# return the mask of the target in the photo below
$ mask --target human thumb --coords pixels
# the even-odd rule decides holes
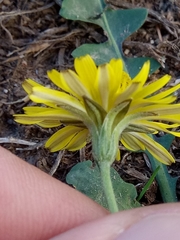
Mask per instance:
[[[94,221],[89,222],[72,229],[55,237],[51,240],[71,240],[69,239],[78,240],[84,239],[87,240],[132,240],[150,240],[154,239],[163,240],[170,240],[171,237],[174,240],[180,240],[180,233],[179,229],[180,223],[180,203],[174,203],[172,204],[164,204],[147,207],[138,208],[130,210],[120,212],[115,214],[111,214]]]
[[[158,239],[159,240],[169,240],[173,237],[173,240],[179,240],[180,238],[180,233],[179,229],[180,225],[180,214],[172,213],[159,213],[157,214],[151,215],[146,217],[142,219],[137,223],[133,225],[128,229],[118,236],[115,240],[131,240],[129,239],[138,240],[150,240],[154,239],[154,240]]]

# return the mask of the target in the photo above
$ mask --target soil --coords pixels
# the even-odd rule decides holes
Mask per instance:
[[[83,43],[99,43],[105,41],[106,38],[99,27],[89,24],[67,20],[61,17],[59,13],[61,1],[46,0],[26,1],[18,0],[14,1],[6,0],[0,0],[0,143],[4,147],[29,163],[52,175],[63,182],[69,169],[78,162],[87,159],[92,159],[90,144],[85,149],[73,153],[66,151],[60,156],[58,153],[51,153],[43,147],[44,142],[58,129],[44,129],[34,125],[30,126],[21,125],[15,122],[13,118],[13,114],[18,113],[22,113],[22,107],[27,106],[29,102],[21,85],[25,78],[33,78],[38,82],[46,85],[50,84],[46,74],[46,71],[54,68],[60,70],[69,68],[73,68],[73,58],[71,55],[72,51]],[[171,74],[172,78],[170,84],[173,85],[180,81],[180,10],[180,3],[176,0],[127,0],[122,2],[121,0],[107,0],[111,7],[124,9],[138,7],[145,7],[149,9],[148,18],[142,27],[125,41],[123,46],[124,52],[127,56],[148,56],[153,57],[161,63],[161,68],[156,72],[156,76],[160,76],[166,73]],[[123,179],[136,185],[139,193],[143,187],[147,180],[151,175],[151,169],[147,166],[145,156],[141,153],[130,153],[122,148],[122,162],[113,164]],[[180,176],[180,141],[175,139],[170,150],[176,160],[175,164],[169,168],[169,172],[174,176]],[[142,201],[143,204],[148,205],[162,202],[157,183],[154,181],[151,187],[146,194]],[[177,183],[177,195],[180,199],[180,182]]]

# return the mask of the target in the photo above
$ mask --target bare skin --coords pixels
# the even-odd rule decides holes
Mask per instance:
[[[176,219],[179,225],[180,219],[180,207],[179,203],[175,204],[166,204],[125,211],[115,214],[111,214],[106,210],[88,198],[84,195],[53,178],[15,156],[0,146],[0,239],[6,240],[39,239],[50,239],[54,237],[61,240],[72,239],[77,240],[82,239],[91,240],[89,239],[101,240],[128,239],[134,228],[137,232],[138,224],[146,224],[151,229],[150,223],[155,223],[159,218],[161,232],[165,233],[165,237],[169,235],[165,231],[170,229],[167,227],[162,231],[163,224],[171,227],[170,230],[176,231],[172,228],[176,226]],[[180,235],[173,235],[173,239],[180,239]],[[177,229],[177,234],[180,234],[179,229]],[[153,229],[159,226],[157,223]],[[146,223],[150,216],[150,221]],[[139,236],[137,239],[142,240]],[[143,229],[147,228],[144,225]],[[162,219],[157,216],[163,217]],[[167,222],[162,222],[167,220]]]

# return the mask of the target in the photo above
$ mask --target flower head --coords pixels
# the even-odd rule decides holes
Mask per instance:
[[[163,91],[158,91],[162,88],[169,82],[170,76],[166,75],[152,83],[146,85],[150,67],[150,61],[145,62],[139,73],[132,79],[123,69],[123,63],[121,59],[112,59],[109,63],[101,65],[97,68],[91,56],[88,55],[75,59],[75,71],[69,70],[60,72],[53,70],[48,72],[48,76],[53,83],[60,89],[58,90],[50,89],[41,85],[28,78],[23,84],[24,89],[28,94],[30,99],[39,105],[24,108],[24,114],[16,114],[14,119],[18,122],[24,124],[36,124],[42,127],[53,128],[61,125],[64,126],[48,139],[45,146],[52,151],[57,151],[63,149],[67,149],[72,151],[77,150],[85,146],[87,137],[90,132],[94,149],[95,155],[107,155],[114,157],[117,153],[119,139],[127,149],[134,151],[143,150],[147,150],[160,161],[166,164],[169,164],[174,161],[170,154],[159,144],[152,139],[148,134],[155,134],[159,131],[173,134],[175,136],[180,136],[180,133],[170,130],[180,125],[180,104],[175,104],[176,97],[174,93],[180,88],[180,84]]]

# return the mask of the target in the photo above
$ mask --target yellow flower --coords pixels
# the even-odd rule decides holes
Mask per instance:
[[[30,79],[26,80],[23,85],[31,100],[39,105],[24,108],[24,114],[16,114],[14,119],[18,122],[24,124],[36,124],[40,126],[49,128],[59,126],[63,124],[62,128],[49,138],[45,145],[48,148],[52,151],[57,151],[63,149],[67,149],[72,151],[77,150],[85,146],[89,131],[98,156],[99,144],[104,144],[104,154],[111,154],[108,150],[111,139],[107,139],[107,136],[111,137],[118,138],[127,149],[134,151],[143,150],[147,150],[158,160],[166,164],[174,163],[174,160],[168,151],[150,137],[149,134],[156,134],[159,130],[179,137],[180,133],[170,130],[180,125],[180,104],[175,104],[176,96],[174,93],[180,88],[180,84],[177,85],[164,91],[158,91],[162,88],[169,82],[170,76],[166,75],[152,83],[146,85],[150,67],[150,61],[146,62],[138,74],[132,80],[127,73],[123,71],[123,63],[121,59],[112,59],[109,63],[101,65],[97,68],[91,56],[88,55],[75,59],[75,71],[69,70],[60,72],[53,70],[48,72],[48,76],[53,83],[60,89],[58,90],[50,89],[43,86]],[[101,135],[101,139],[105,136],[108,142],[107,145],[96,139]],[[117,155],[118,142],[114,147]],[[113,119],[111,122],[109,118]]]

